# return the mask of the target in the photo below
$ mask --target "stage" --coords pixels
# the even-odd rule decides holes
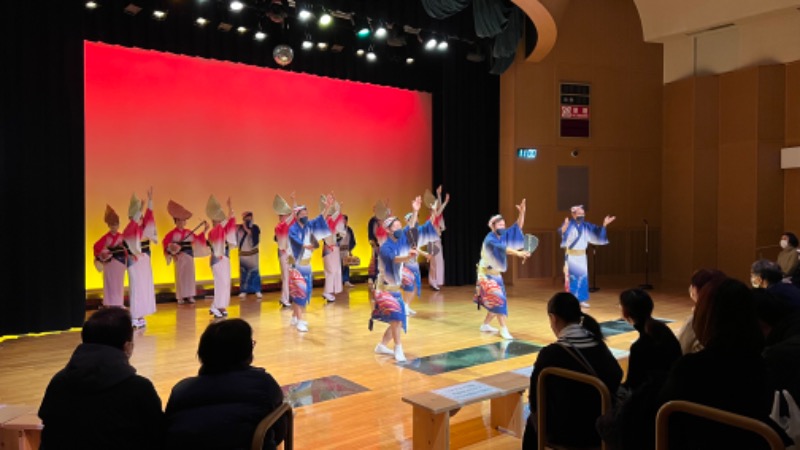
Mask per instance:
[[[289,325],[291,310],[280,307],[277,291],[265,292],[263,299],[232,297],[230,317],[242,317],[253,326],[256,343],[254,365],[265,368],[275,377],[294,406],[296,449],[344,448],[412,448],[412,407],[400,400],[402,396],[439,388],[502,372],[526,368],[534,363],[538,349],[554,340],[546,314],[546,302],[559,288],[559,283],[521,281],[509,288],[509,329],[515,341],[504,341],[497,335],[478,331],[486,310],[475,310],[472,286],[444,287],[439,293],[424,285],[421,298],[411,302],[418,315],[410,317],[403,345],[408,362],[397,365],[391,357],[372,353],[386,326],[376,321],[374,331],[367,330],[370,310],[366,285],[362,282],[337,296],[336,302],[328,304],[321,296],[322,289],[316,286],[307,313],[310,332],[300,333]],[[201,333],[212,319],[209,312],[210,298],[191,305],[159,302],[157,314],[147,317],[147,328],[135,332],[135,350],[131,361],[138,373],[152,380],[165,405],[173,384],[197,372],[196,345]],[[81,338],[78,330],[6,339],[0,343],[0,404],[38,404],[52,375],[63,367]],[[636,335],[627,324],[618,322],[620,315],[617,301],[620,290],[639,285],[639,278],[599,278],[600,291],[592,293],[590,313],[598,320],[609,335],[606,343],[619,355],[621,364],[626,367],[625,355]],[[492,449],[518,449],[520,440],[488,427],[489,402],[465,407],[451,418],[451,448]],[[663,287],[655,280],[656,289],[650,291],[656,303],[654,317],[665,319],[675,332],[690,313],[692,305],[684,286]]]

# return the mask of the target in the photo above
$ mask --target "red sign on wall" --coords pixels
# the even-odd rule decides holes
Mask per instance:
[[[578,119],[589,120],[589,106],[575,106],[561,105],[561,119]]]

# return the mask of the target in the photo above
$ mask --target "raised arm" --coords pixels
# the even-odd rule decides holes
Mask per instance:
[[[519,213],[517,221],[517,225],[519,226],[520,230],[524,229],[524,224],[526,209],[526,199],[523,199],[519,205],[516,205],[516,209],[517,208]]]

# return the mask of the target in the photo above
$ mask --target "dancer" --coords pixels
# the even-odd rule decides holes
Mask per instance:
[[[97,270],[103,273],[103,297],[102,306],[107,307],[119,307],[124,308],[124,281],[127,258],[127,251],[124,246],[123,236],[119,231],[119,216],[110,206],[106,205],[104,220],[110,230],[100,238],[93,246],[95,261],[95,266]]]
[[[496,317],[501,327],[499,331],[502,338],[509,340],[514,338],[508,331],[507,322],[508,313],[507,306],[507,296],[502,275],[507,269],[507,254],[522,258],[523,262],[530,257],[530,253],[521,250],[524,246],[524,237],[522,231],[526,209],[526,199],[516,206],[519,214],[517,221],[513,226],[507,229],[504,218],[499,214],[490,218],[488,225],[491,231],[485,238],[482,245],[481,256],[478,268],[475,302],[487,309],[487,314],[480,328],[480,332],[497,332],[498,330],[489,324]]]
[[[296,327],[299,332],[308,332],[308,323],[304,319],[305,309],[310,299],[313,283],[311,267],[311,258],[313,250],[318,247],[318,241],[330,235],[330,229],[325,217],[333,206],[335,201],[332,195],[327,195],[323,212],[313,220],[308,220],[308,212],[304,204],[294,207],[294,213],[296,220],[289,228],[289,237],[291,252],[289,277],[290,289],[290,299],[292,303],[293,312],[290,324]]]
[[[195,265],[193,258],[207,256],[211,253],[206,244],[205,234],[210,226],[204,221],[194,229],[203,226],[203,231],[195,234],[193,230],[186,229],[187,220],[192,217],[192,213],[171,199],[167,205],[168,212],[173,219],[176,226],[164,238],[162,242],[166,261],[168,266],[174,260],[175,285],[177,304],[194,304],[196,292]]]
[[[564,265],[565,289],[577,297],[582,307],[589,308],[588,272],[586,252],[588,244],[597,245],[605,245],[609,243],[606,234],[606,227],[615,220],[615,216],[606,216],[601,227],[584,221],[585,213],[582,205],[577,205],[570,208],[572,219],[566,217],[563,224],[558,230],[562,238],[561,247],[565,249],[565,261]]]
[[[216,318],[223,318],[228,315],[227,308],[230,302],[231,292],[231,271],[229,255],[229,250],[231,246],[235,247],[237,243],[236,238],[236,225],[231,200],[227,199],[228,213],[227,218],[218,201],[211,195],[208,201],[206,209],[207,215],[212,222],[212,227],[208,232],[207,242],[211,250],[210,263],[214,280],[214,299],[209,312]]]
[[[341,212],[341,205],[336,201],[334,207],[329,213],[326,218],[331,234],[323,239],[323,258],[325,279],[324,290],[322,296],[329,302],[333,302],[336,300],[335,295],[342,292],[342,271],[340,251],[337,241],[337,237],[345,232],[344,218]],[[322,210],[325,206],[325,196],[322,196],[320,206]]]
[[[158,238],[152,210],[153,202],[152,198],[153,192],[152,186],[147,193],[147,206],[143,214],[144,203],[133,194],[129,207],[129,222],[122,235],[129,253],[128,261],[129,295],[129,301],[133,327],[138,329],[147,326],[144,317],[156,312],[156,302],[150,252],[150,242],[157,244]]]
[[[411,203],[413,211],[409,226],[403,228],[397,218],[393,216],[384,219],[383,226],[389,237],[380,245],[379,270],[374,291],[374,307],[370,324],[370,330],[375,319],[389,324],[380,343],[375,348],[375,353],[393,355],[396,361],[401,362],[406,361],[401,342],[402,331],[407,331],[407,297],[413,296],[413,273],[403,265],[416,259],[417,251],[411,248],[408,238],[409,230],[415,225],[418,212],[422,202],[419,196]],[[437,235],[437,230],[432,223],[428,222],[415,228],[418,236],[417,245],[425,245]],[[394,340],[394,350],[389,349],[387,345]]]
[[[239,250],[240,276],[240,298],[244,298],[249,294],[255,294],[258,300],[262,298],[261,287],[261,278],[259,268],[259,257],[260,227],[253,222],[253,215],[252,211],[247,211],[242,214],[243,223],[237,226],[236,232]]]
[[[382,225],[379,216],[386,218],[390,213],[385,203],[379,200],[373,207],[373,214],[368,223],[368,238],[372,252],[368,269],[368,285],[371,290],[377,278],[378,268],[378,258],[380,245],[385,240],[386,236],[385,230]]]
[[[353,285],[350,281],[350,268],[352,257],[352,252],[356,245],[356,241],[354,233],[351,227],[348,225],[349,219],[347,215],[343,215],[344,221],[344,230],[337,238],[337,244],[339,248],[341,259],[342,282],[345,287],[353,287]]]
[[[443,253],[443,247],[441,237],[427,245],[429,257],[427,256],[429,264],[428,277],[428,281],[431,288],[437,292],[444,283],[445,263]],[[443,203],[441,196],[443,190],[441,185],[436,189],[437,196],[434,198],[432,194],[426,190],[426,203],[431,211],[431,220],[436,219],[441,234],[445,229],[443,212],[451,197],[447,193]]]
[[[281,291],[280,302],[282,306],[287,307],[291,306],[289,292],[289,265],[288,260],[291,251],[289,241],[289,228],[294,222],[294,217],[292,209],[283,198],[276,194],[273,203],[273,208],[278,217],[278,222],[274,229],[274,239],[278,247],[278,255],[281,277]],[[293,192],[291,198],[294,203],[294,194]]]

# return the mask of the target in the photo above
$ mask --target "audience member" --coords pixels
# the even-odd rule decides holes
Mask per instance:
[[[777,258],[777,263],[780,267],[784,278],[787,278],[793,276],[800,265],[800,254],[798,254],[798,237],[793,233],[787,232],[781,237],[780,246],[782,249]]]
[[[152,383],[147,379],[138,375],[129,362],[134,347],[132,321],[128,311],[120,308],[100,309],[85,322],[81,333],[82,341],[75,350],[66,366],[53,377],[47,388],[38,413],[43,422],[41,450],[65,449],[160,449],[164,428],[164,418],[161,401]]]
[[[684,400],[701,404],[768,422],[772,401],[772,393],[767,384],[766,366],[761,356],[764,344],[764,339],[758,324],[753,295],[745,284],[730,278],[708,283],[701,289],[694,314],[694,330],[703,349],[696,353],[685,355],[677,361],[670,373],[661,394],[661,401]],[[721,449],[725,448],[754,449],[764,448],[766,443],[757,435],[703,419],[678,415],[670,420],[670,448],[693,449]]]
[[[262,368],[252,367],[254,342],[251,325],[241,319],[233,319],[210,324],[200,338],[198,354],[201,364],[198,376],[184,379],[173,388],[166,407],[167,429],[167,449],[249,449],[255,429],[260,421],[283,402],[283,393],[275,379]],[[285,437],[285,424],[280,422],[268,432],[264,448],[275,448]]]
[[[623,318],[633,325],[639,333],[639,338],[631,345],[626,379],[621,390],[626,396],[618,395],[618,403],[598,420],[597,427],[599,433],[610,449],[643,450],[654,448],[655,438],[655,418],[660,405],[658,397],[671,367],[682,355],[679,342],[668,326],[652,317],[654,302],[647,292],[639,289],[630,289],[620,293],[620,306]]]
[[[786,302],[763,289],[753,289],[756,305],[756,312],[763,333],[765,337],[765,347],[762,355],[765,361],[769,386],[773,390],[780,390],[787,389],[796,400],[800,400],[800,312],[794,311]]]
[[[788,283],[782,283],[783,275],[780,267],[777,263],[764,259],[760,259],[752,264],[751,269],[751,283],[754,288],[765,288],[772,294],[786,301],[795,310],[800,310],[800,288]]]
[[[715,269],[698,269],[691,277],[689,288],[689,295],[692,301],[696,304],[698,296],[698,292],[710,281],[720,279],[725,277],[724,273]],[[693,353],[703,349],[695,335],[693,328],[693,313],[685,321],[683,325],[679,330],[677,335],[681,348],[683,354]],[[694,312],[694,305],[692,309]]]
[[[557,338],[556,342],[545,347],[539,352],[531,378],[529,396],[532,414],[529,419],[523,440],[523,449],[537,449],[536,410],[536,387],[541,371],[549,367],[559,367],[595,376],[604,382],[611,393],[616,392],[621,380],[623,371],[603,340],[602,330],[594,318],[582,312],[579,302],[572,293],[562,292],[554,295],[549,301],[547,307],[551,328]],[[595,429],[595,422],[600,409],[600,398],[595,388],[569,380],[550,378],[544,383],[548,398],[546,434],[548,443],[567,448],[599,447],[600,438]]]

